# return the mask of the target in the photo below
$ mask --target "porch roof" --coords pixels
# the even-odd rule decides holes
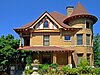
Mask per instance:
[[[71,51],[72,53],[74,50],[74,48],[72,47],[68,47],[56,46],[25,46],[18,49],[19,50],[25,50],[38,51],[48,51],[55,52],[59,51],[63,52],[67,51],[67,52]]]

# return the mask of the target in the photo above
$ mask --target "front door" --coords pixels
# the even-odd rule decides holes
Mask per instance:
[[[42,64],[51,64],[51,54],[43,54],[42,57]]]

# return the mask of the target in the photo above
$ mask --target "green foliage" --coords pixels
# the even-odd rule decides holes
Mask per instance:
[[[34,71],[30,69],[26,69],[25,72],[26,75],[31,75]]]
[[[69,71],[70,67],[71,66],[67,65],[62,67],[62,72],[63,70],[64,74],[68,74],[68,69]]]
[[[94,36],[93,42],[94,46],[93,45],[94,53],[94,64],[95,66],[100,67],[100,34],[98,34]]]
[[[32,57],[29,55],[26,59],[27,65],[30,65],[32,62]]]
[[[8,61],[9,60],[5,60],[0,63],[1,65],[5,65]]]
[[[78,67],[82,67],[89,66],[89,62],[85,59],[82,59],[80,63],[80,64],[77,65]]]
[[[17,48],[19,47],[19,40],[18,39],[14,39],[14,37],[10,34],[9,34],[6,36],[2,35],[0,38],[0,65],[3,65],[8,64],[12,62],[16,62],[13,60],[16,60],[17,56],[16,58],[18,52]]]
[[[50,65],[46,64],[40,65],[39,71],[40,75],[100,75],[100,68],[94,68],[90,66],[89,67],[86,60],[82,60],[80,64],[81,64],[81,65],[75,68],[70,68],[70,66],[68,65],[60,67],[59,67],[56,69],[51,67],[51,65],[54,65],[52,64]],[[58,64],[58,66],[59,66],[59,65]]]
[[[39,66],[39,70],[41,71],[38,71],[42,74],[46,73],[48,70],[50,66],[51,65],[45,64],[43,64]]]
[[[51,63],[50,67],[55,68],[59,67],[58,66],[58,64],[56,63],[52,64]]]
[[[50,66],[49,70],[47,71],[50,72],[52,74],[57,74],[55,73],[59,72],[58,66],[60,66],[56,63],[52,63]]]
[[[94,68],[94,74],[99,75],[100,75],[100,68]]]

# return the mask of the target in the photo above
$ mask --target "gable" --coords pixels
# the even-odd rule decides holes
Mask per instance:
[[[38,29],[58,29],[59,28],[49,17],[45,16],[44,17],[44,18],[39,21],[33,28],[37,30]],[[48,23],[48,27],[46,28],[44,27],[45,23],[46,21]]]
[[[60,23],[58,23],[51,17],[49,13],[45,12],[42,16],[38,18],[35,22],[30,28],[39,29],[45,29],[44,27],[44,22],[47,21],[48,23],[48,28],[45,28],[48,29],[54,29],[63,28],[58,24]]]

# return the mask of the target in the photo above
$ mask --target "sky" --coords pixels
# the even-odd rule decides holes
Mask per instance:
[[[28,23],[33,21],[34,20],[35,20],[42,14],[46,11],[51,12],[56,11],[61,13],[65,15],[66,15],[66,7],[69,6],[74,6],[74,7],[76,6],[78,2],[80,2],[90,14],[95,15],[98,19],[97,23],[94,26],[94,34],[100,33],[100,24],[99,26],[100,22],[99,20],[100,16],[100,0],[0,0],[0,37],[1,35],[5,35],[5,36],[9,34],[12,34],[15,38],[15,39],[19,38],[19,35],[12,29],[20,27]]]

